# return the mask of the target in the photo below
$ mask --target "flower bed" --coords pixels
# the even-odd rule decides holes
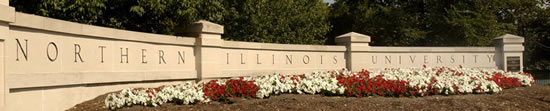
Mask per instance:
[[[504,88],[508,88],[524,86],[531,86],[535,82],[532,76],[528,73],[514,72],[505,72],[501,70],[475,69],[470,68],[430,67],[414,68],[405,69],[399,68],[370,72],[365,70],[358,72],[352,72],[344,70],[339,71],[317,72],[300,75],[269,75],[254,77],[243,77],[236,79],[227,79],[213,80],[208,82],[196,84],[193,82],[187,82],[183,84],[171,86],[165,86],[158,88],[130,88],[124,89],[119,93],[109,94],[105,100],[106,107],[113,109],[134,105],[157,106],[169,102],[180,104],[208,103],[213,100],[216,101],[224,101],[231,97],[264,98],[282,93],[315,94],[350,96],[357,97],[374,96],[409,97],[413,96],[444,95],[491,93],[498,93]]]

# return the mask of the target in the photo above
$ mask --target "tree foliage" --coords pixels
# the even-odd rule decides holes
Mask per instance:
[[[462,0],[458,1],[452,0],[338,0],[331,7],[332,12],[330,18],[334,26],[331,36],[342,34],[346,32],[353,31],[366,34],[371,36],[373,40],[373,45],[408,46],[412,45],[431,46],[441,45],[450,46],[485,46],[490,45],[491,39],[509,31],[510,24],[506,23],[500,23],[496,21],[497,17],[494,13],[498,12],[497,2],[480,0]]]
[[[537,66],[546,66],[550,65],[550,46],[549,31],[550,15],[549,4],[547,0],[336,0],[336,2],[330,6],[331,13],[329,19],[334,26],[328,36],[332,37],[352,31],[370,35],[372,40],[372,45],[397,46],[490,46],[493,38],[509,33],[525,37],[526,55],[527,64]]]
[[[225,28],[227,33],[223,36],[230,40],[249,41],[259,42],[282,43],[305,44],[323,44],[326,40],[325,35],[329,30],[328,20],[327,22],[328,9],[327,5],[320,0],[225,0],[225,7],[228,12],[225,17]]]
[[[226,27],[223,39],[233,40],[259,42],[282,43],[307,44],[322,44],[326,41],[325,34],[329,31],[329,27],[327,19],[328,11],[327,5],[320,0],[11,0],[11,5],[15,7],[17,11],[35,14],[43,16],[83,23],[137,31],[174,35],[183,30],[195,21],[202,19],[224,25]]]
[[[11,0],[10,5],[14,6],[17,11],[66,20],[82,23],[104,26],[122,29],[138,31],[173,35],[181,27],[185,27],[199,19],[203,19],[215,22],[219,22],[223,21],[224,9],[222,5],[222,0],[165,0]]]

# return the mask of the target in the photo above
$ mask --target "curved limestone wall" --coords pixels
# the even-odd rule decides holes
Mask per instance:
[[[522,71],[523,38],[512,35],[505,35],[494,39],[495,47],[395,47],[369,46],[370,36],[351,32],[335,38],[338,45],[305,45],[261,43],[226,41],[220,38],[224,32],[223,26],[206,21],[199,21],[188,29],[181,29],[187,37],[153,34],[129,31],[82,24],[65,21],[23,13],[15,12],[13,8],[8,6],[8,0],[0,0],[0,110],[15,111],[53,111],[64,110],[84,101],[92,99],[99,95],[129,87],[157,87],[163,85],[176,84],[186,81],[196,81],[244,76],[252,76],[270,74],[299,74],[316,71],[338,70],[344,68],[356,71],[363,69],[376,70],[384,68],[419,67],[423,65],[436,66],[457,66],[485,68],[497,68],[510,71]]]

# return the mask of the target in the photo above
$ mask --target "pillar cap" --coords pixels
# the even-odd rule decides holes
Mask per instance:
[[[199,33],[214,34],[218,34],[220,35],[224,33],[224,26],[214,23],[204,20],[200,20],[196,22],[195,22],[188,28],[183,32],[188,33],[195,33],[195,34]]]
[[[502,36],[500,36],[498,37],[493,39],[493,41],[497,42],[508,43],[524,43],[524,38],[520,36],[510,34],[506,34]]]
[[[0,4],[0,22],[6,22],[10,23],[15,22],[15,8],[11,7],[6,5]]]
[[[339,44],[357,43],[370,43],[371,41],[371,40],[370,36],[354,32],[350,32],[336,37],[335,40],[336,43]]]

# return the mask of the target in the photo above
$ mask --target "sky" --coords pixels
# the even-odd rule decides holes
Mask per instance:
[[[334,3],[334,0],[323,0],[323,2],[332,3]]]

